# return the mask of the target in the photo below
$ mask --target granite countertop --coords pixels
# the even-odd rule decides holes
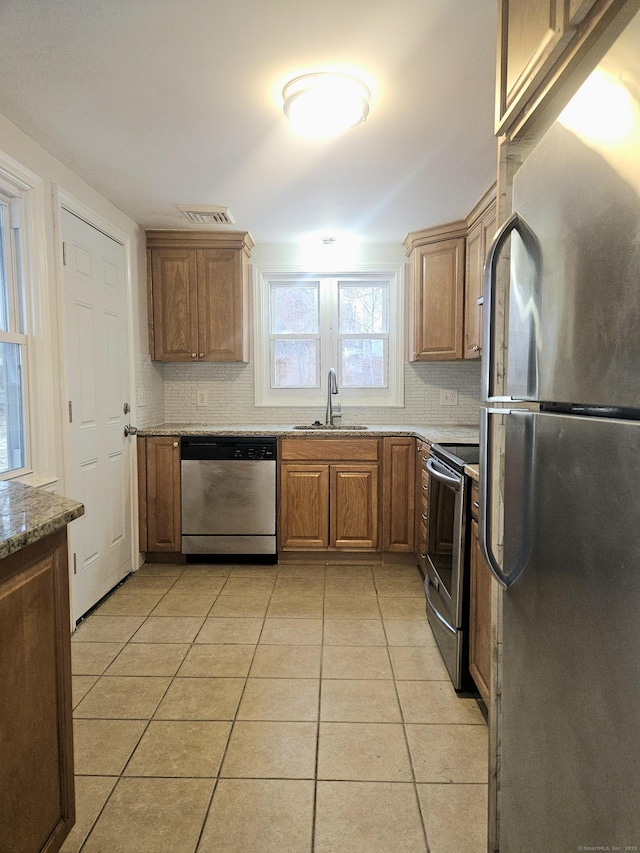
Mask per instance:
[[[361,429],[295,429],[293,425],[235,425],[215,426],[210,424],[176,423],[165,424],[139,429],[138,436],[227,435],[252,435],[284,437],[344,438],[350,436],[370,436],[374,437],[395,436],[412,436],[431,443],[446,442],[473,443],[478,442],[479,434],[478,425],[463,426],[459,425],[448,426],[444,425],[433,426],[423,425],[374,425]]]
[[[4,481],[0,483],[0,560],[53,533],[84,513],[84,506],[76,501],[36,488],[21,483]]]

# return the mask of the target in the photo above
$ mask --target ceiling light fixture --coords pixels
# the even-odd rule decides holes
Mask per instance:
[[[363,122],[369,113],[370,92],[366,85],[356,78],[346,75],[330,72],[319,72],[298,76],[285,85],[283,92],[283,109],[286,116],[299,131],[308,135],[325,136],[334,134]]]

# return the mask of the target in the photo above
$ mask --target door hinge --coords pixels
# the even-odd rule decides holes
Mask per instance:
[[[72,401],[68,401],[68,407],[69,423],[72,423],[73,421]]]
[[[66,266],[66,242],[62,241],[62,260],[63,266]]]
[[[73,558],[73,572],[75,576],[77,573],[77,555],[74,551]]]

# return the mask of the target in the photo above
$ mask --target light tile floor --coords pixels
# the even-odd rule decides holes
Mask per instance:
[[[426,619],[422,583],[417,569],[402,565],[320,565],[239,566],[145,564],[84,621],[72,638],[74,685],[77,824],[62,848],[63,853],[358,853],[481,853],[486,850],[487,771],[487,728],[475,700],[455,696]]]

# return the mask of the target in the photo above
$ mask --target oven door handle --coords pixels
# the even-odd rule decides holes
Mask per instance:
[[[427,462],[427,469],[434,478],[448,485],[450,485],[457,489],[460,489],[461,477],[451,476],[446,469],[438,465],[437,461],[430,457]]]
[[[451,625],[445,619],[436,608],[430,594],[431,578],[427,575],[425,583],[425,592],[427,603],[434,615],[447,631],[455,635],[457,630]]]

